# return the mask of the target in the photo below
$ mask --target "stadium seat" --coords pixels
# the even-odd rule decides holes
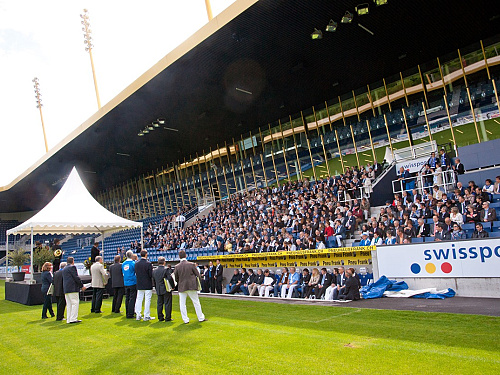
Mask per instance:
[[[425,237],[425,242],[434,242],[434,238],[433,236],[431,237]]]
[[[424,237],[420,237],[418,238],[416,237],[411,239],[411,243],[423,243],[424,241]]]

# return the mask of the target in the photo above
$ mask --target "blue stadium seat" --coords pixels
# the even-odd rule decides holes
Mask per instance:
[[[423,243],[424,241],[424,237],[420,237],[418,238],[416,237],[411,239],[411,243]]]
[[[495,203],[490,203],[490,207],[494,208],[497,209],[495,208],[500,208],[500,202],[493,202]]]
[[[462,229],[465,231],[470,230],[475,230],[475,224],[473,223],[467,223],[462,225]]]
[[[425,242],[434,242],[434,238],[433,236],[431,237],[425,237]]]

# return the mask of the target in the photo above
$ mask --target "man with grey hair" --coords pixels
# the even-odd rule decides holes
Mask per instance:
[[[54,292],[53,294],[56,299],[57,307],[56,321],[62,321],[64,318],[64,313],[66,306],[66,302],[63,287],[63,278],[62,271],[67,264],[66,262],[60,262],[59,270],[55,272],[53,278]]]
[[[91,285],[93,290],[92,297],[91,313],[102,313],[101,308],[105,285],[107,284],[108,279],[108,275],[104,268],[103,263],[103,256],[95,256],[95,263],[91,267]]]
[[[153,283],[155,287],[157,296],[157,309],[158,317],[159,321],[172,321],[171,315],[172,309],[172,291],[174,287],[174,284],[170,267],[165,268],[165,259],[162,255],[158,259],[158,266],[153,272]],[[165,309],[165,316],[163,313],[163,305]]]
[[[136,300],[137,292],[137,285],[135,270],[135,262],[133,259],[134,254],[132,250],[128,250],[126,254],[127,259],[122,265],[122,271],[124,283],[126,300],[126,318],[130,319],[134,318],[134,312]]]

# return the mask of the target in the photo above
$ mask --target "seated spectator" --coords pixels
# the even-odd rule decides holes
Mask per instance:
[[[468,223],[474,223],[480,221],[480,216],[477,212],[475,208],[472,204],[469,204],[467,207],[467,211],[465,215],[465,221]]]
[[[303,298],[307,299],[308,298],[310,297],[313,290],[317,285],[319,282],[320,277],[320,273],[318,269],[317,268],[313,268],[311,276],[308,282],[304,285],[303,290]]]
[[[241,278],[241,276],[237,268],[233,271],[233,275],[229,283],[229,284],[226,285],[226,293],[228,293],[229,294],[233,286],[236,285]],[[205,266],[207,271],[208,271],[208,266]]]
[[[476,229],[473,233],[471,237],[472,238],[488,238],[489,236],[488,232],[485,231],[482,223],[477,223],[476,225]]]
[[[404,233],[407,237],[410,242],[411,242],[411,238],[415,238],[416,236],[416,229],[413,224],[413,222],[414,221],[408,220],[404,229]]]
[[[466,239],[466,235],[464,231],[463,231],[458,223],[454,223],[453,225],[453,229],[450,234],[451,236],[451,240],[459,240]]]
[[[321,299],[324,295],[326,291],[327,288],[331,285],[332,281],[332,275],[328,273],[326,268],[322,268],[320,277],[319,282],[315,289],[315,298],[317,299]]]
[[[488,200],[491,201],[493,197],[494,187],[493,183],[491,179],[486,179],[485,182],[485,184],[482,189],[482,192],[486,193],[488,196]]]
[[[379,236],[379,232],[377,231],[375,231],[373,235],[373,237],[371,241],[370,240],[370,245],[373,246],[379,246],[383,245],[384,241],[383,241],[382,237]]]
[[[267,268],[264,272],[264,279],[262,284],[258,287],[259,295],[261,297],[269,297],[269,294],[271,290],[273,290],[276,280],[275,276],[272,274],[270,272]]]
[[[443,194],[444,194],[437,185],[434,185],[433,190],[433,192],[432,197],[437,200],[440,201],[443,199]],[[441,184],[442,186],[442,183]]]
[[[497,219],[496,210],[493,208],[489,208],[490,204],[488,201],[484,201],[482,205],[483,208],[480,213],[480,221],[483,222],[489,222],[496,221]]]
[[[289,277],[288,268],[283,266],[281,275],[279,281],[279,282],[274,285],[273,295],[274,297],[278,297],[279,296],[283,285],[288,284],[288,279]]]
[[[447,241],[451,240],[451,236],[450,233],[445,230],[445,228],[446,224],[442,223],[438,223],[437,226],[438,229],[434,236],[434,241]]]
[[[451,209],[450,220],[459,225],[463,225],[464,221],[464,219],[461,213],[459,212],[457,207],[454,207]]]
[[[228,294],[234,294],[241,291],[240,287],[244,284],[245,281],[248,277],[247,273],[245,268],[242,268],[240,271],[238,280],[237,281],[231,288]]]
[[[306,268],[304,268],[302,272],[302,276],[301,280],[300,285],[301,290],[300,297],[304,298],[305,292],[304,290],[305,288],[308,284],[311,278],[311,275],[308,269]]]
[[[251,296],[258,295],[258,289],[263,283],[265,275],[264,274],[262,271],[262,269],[258,269],[257,271],[257,275],[255,276],[254,281],[249,287],[249,295]]]
[[[346,229],[345,228],[342,224],[340,220],[336,220],[335,223],[335,236],[337,243],[337,245],[338,247],[342,247],[342,241],[345,237],[346,233]]]
[[[247,274],[244,279],[241,285],[240,286],[240,291],[245,295],[249,295],[249,288],[255,281],[255,275],[252,269],[247,270]]]
[[[371,244],[371,242],[369,238],[369,233],[367,232],[363,232],[361,236],[362,238],[359,244],[359,246],[370,246]]]
[[[396,239],[393,235],[393,231],[390,229],[386,231],[386,236],[385,245],[392,245],[396,244]]]
[[[416,232],[418,232],[417,233],[416,237],[419,238],[424,237],[428,237],[430,233],[430,229],[428,224],[425,224],[425,222],[423,218],[419,218],[418,220],[418,224]]]
[[[500,176],[496,176],[494,185],[493,194],[500,194]]]
[[[359,281],[353,274],[352,270],[348,269],[346,272],[347,279],[346,280],[344,288],[343,287],[342,292],[339,296],[339,299],[346,300],[358,300],[360,299],[359,288]]]
[[[404,232],[404,230],[402,227],[398,227],[400,228],[397,228],[396,237],[396,243],[399,244],[406,244],[410,243],[410,241],[408,237]]]
[[[283,284],[281,288],[281,298],[288,298],[288,299],[292,298],[293,292],[295,288],[299,285],[300,279],[300,273],[296,272],[295,266],[290,268],[290,273],[286,284]]]

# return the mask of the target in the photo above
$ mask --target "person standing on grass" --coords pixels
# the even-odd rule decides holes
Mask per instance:
[[[73,257],[67,257],[67,266],[63,270],[63,290],[64,290],[67,308],[67,323],[80,323],[82,320],[78,320],[79,300],[79,294],[80,288],[83,292],[86,289],[83,284],[78,274],[75,266]]]
[[[152,295],[153,282],[152,277],[153,270],[152,265],[147,259],[147,250],[140,250],[141,259],[135,263],[135,270],[137,282],[137,297],[135,307],[136,320],[141,320],[142,303],[144,299],[144,313],[143,320],[146,321],[154,320],[156,318],[150,316],[150,306]]]
[[[109,267],[109,272],[111,277],[111,281],[114,293],[113,292],[112,313],[120,313],[120,310],[125,290],[122,270],[121,255],[116,255],[114,258],[114,264]]]
[[[105,285],[106,285],[108,280],[108,276],[104,268],[103,263],[103,257],[98,255],[95,259],[96,262],[91,266],[91,285],[93,290],[92,297],[91,313],[102,313],[101,308]]]
[[[172,309],[172,290],[174,286],[174,282],[173,282],[170,268],[165,268],[165,258],[161,256],[158,259],[158,266],[153,272],[153,281],[156,289],[157,299],[157,312],[159,321],[172,321],[171,315]],[[163,306],[165,306],[165,314],[163,314]]]
[[[64,318],[64,313],[66,306],[66,302],[63,287],[63,276],[62,271],[66,266],[67,262],[61,262],[60,267],[58,271],[54,273],[53,280],[54,288],[54,292],[53,294],[56,299],[57,306],[56,321],[62,321]]]
[[[42,319],[48,319],[47,312],[48,310],[51,316],[52,317],[56,316],[55,315],[52,308],[52,294],[48,294],[49,289],[53,282],[52,269],[53,265],[49,262],[45,262],[42,267],[42,273],[41,278],[42,284],[41,291],[44,296],[44,302],[42,310]]]
[[[135,255],[132,250],[128,250],[126,254],[127,259],[122,265],[122,271],[124,283],[126,300],[126,318],[130,319],[134,318],[134,310],[136,301],[137,291],[137,283],[135,271],[135,260],[133,259]]]
[[[189,324],[189,317],[187,316],[186,301],[188,295],[191,300],[195,309],[197,317],[200,322],[206,321],[204,314],[203,314],[197,291],[198,291],[200,283],[200,275],[196,266],[192,263],[187,261],[185,251],[181,250],[179,253],[180,262],[175,268],[174,273],[174,277],[178,285],[180,310],[182,318],[185,324]]]
[[[216,260],[216,264],[215,277],[214,275],[215,281],[215,287],[216,291],[218,294],[222,294],[222,289],[223,271],[223,267],[221,263],[220,264],[220,259],[218,259]]]

